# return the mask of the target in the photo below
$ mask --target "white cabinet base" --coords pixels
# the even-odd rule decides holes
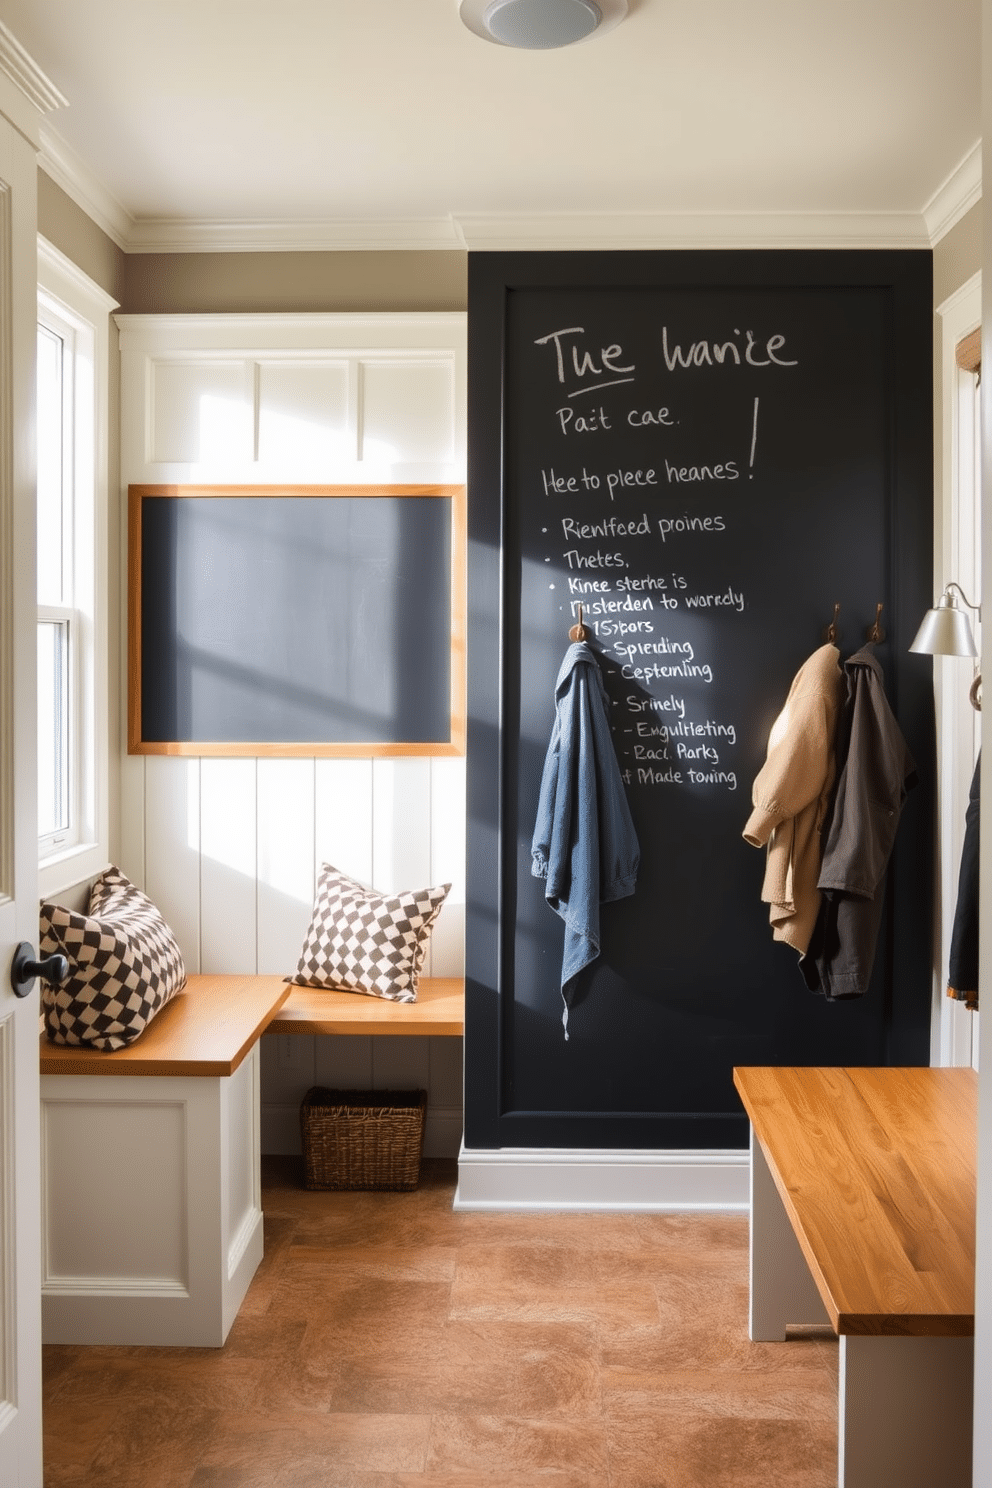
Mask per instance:
[[[257,1044],[232,1076],[43,1076],[41,1082],[42,1184],[42,1317],[44,1343],[222,1346],[264,1251],[260,1202],[259,1057]]]

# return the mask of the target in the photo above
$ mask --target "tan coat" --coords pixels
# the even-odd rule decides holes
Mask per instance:
[[[766,761],[753,783],[753,810],[743,832],[744,839],[756,847],[768,845],[762,899],[769,904],[773,938],[793,946],[802,956],[807,949],[817,917],[821,897],[817,886],[822,854],[821,833],[836,773],[835,732],[844,683],[836,646],[827,643],[814,652],[794,678],[784,708],[771,729]]]

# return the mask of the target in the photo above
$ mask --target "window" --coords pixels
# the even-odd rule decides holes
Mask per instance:
[[[37,480],[38,712],[38,773],[39,837],[42,858],[78,840],[80,797],[78,731],[70,712],[79,690],[72,677],[81,622],[73,612],[73,415],[72,381],[74,341],[72,329],[63,323],[56,330],[50,307],[44,321],[39,321],[37,356]]]
[[[37,348],[37,472],[38,830],[42,893],[54,893],[101,869],[108,862],[107,499],[108,314],[114,303],[54,249],[39,239],[39,286]]]

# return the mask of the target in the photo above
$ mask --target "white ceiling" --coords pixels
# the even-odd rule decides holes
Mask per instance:
[[[45,119],[43,165],[124,247],[409,247],[590,245],[621,241],[641,247],[681,242],[929,242],[977,197],[980,184],[980,0],[629,0],[627,17],[611,33],[556,51],[515,51],[481,40],[460,23],[457,0],[0,0],[0,18],[69,103]]]

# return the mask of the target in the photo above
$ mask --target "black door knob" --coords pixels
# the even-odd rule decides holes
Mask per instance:
[[[16,996],[23,998],[30,994],[35,978],[40,977],[51,985],[59,985],[68,975],[68,960],[64,955],[56,953],[39,962],[30,942],[20,942],[15,950],[10,970],[11,986]]]

